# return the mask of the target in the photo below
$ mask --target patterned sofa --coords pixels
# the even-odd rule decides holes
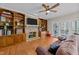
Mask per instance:
[[[58,49],[56,53],[56,55],[78,55],[77,42],[76,36],[73,35],[69,37],[69,39],[68,37],[66,41],[62,43],[62,44]]]
[[[61,44],[56,53],[56,55],[78,55],[79,54],[78,51],[79,49],[78,44],[79,40],[78,42],[78,36],[72,35],[68,37],[67,40],[66,40],[63,42]],[[49,50],[43,47],[38,47],[36,50],[37,54],[40,55],[49,55],[52,54],[48,51]]]

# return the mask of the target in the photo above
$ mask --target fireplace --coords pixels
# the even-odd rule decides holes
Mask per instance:
[[[26,31],[26,40],[34,40],[39,38],[38,33],[38,26],[34,26],[30,25],[31,26],[27,26]]]

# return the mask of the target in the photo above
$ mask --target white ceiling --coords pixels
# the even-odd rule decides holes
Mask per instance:
[[[0,7],[5,8],[7,8],[15,11],[19,11],[26,14],[28,13],[33,15],[47,19],[60,16],[64,15],[75,12],[79,11],[79,3],[60,3],[60,5],[54,9],[58,10],[58,12],[54,13],[51,12],[47,15],[45,15],[45,12],[40,13],[38,12],[44,8],[41,6],[41,3],[0,3]],[[52,3],[50,4],[48,5],[55,5]]]

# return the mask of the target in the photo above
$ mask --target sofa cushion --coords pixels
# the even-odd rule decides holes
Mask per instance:
[[[59,45],[52,45],[48,50],[51,54],[55,55],[57,50],[59,47]]]
[[[39,47],[36,48],[36,51],[37,55],[50,55],[50,53],[49,53],[47,48],[43,47],[45,48],[39,46]]]

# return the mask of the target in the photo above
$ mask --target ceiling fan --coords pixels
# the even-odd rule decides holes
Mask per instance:
[[[42,4],[42,7],[45,9],[41,11],[38,12],[46,12],[46,16],[49,12],[57,12],[57,10],[52,10],[55,8],[59,6],[61,4],[57,3],[55,4],[56,5],[50,6],[46,4]]]

